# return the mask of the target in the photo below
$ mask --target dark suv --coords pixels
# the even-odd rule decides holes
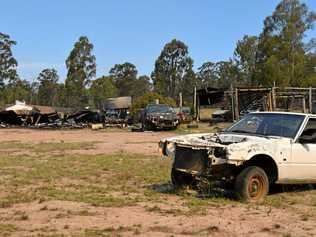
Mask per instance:
[[[149,130],[156,129],[172,129],[177,127],[179,123],[175,112],[173,108],[167,105],[163,104],[149,104],[145,109],[142,116],[142,127]]]

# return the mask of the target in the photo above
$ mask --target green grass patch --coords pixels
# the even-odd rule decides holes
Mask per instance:
[[[99,237],[116,236],[121,236],[120,233],[129,232],[133,232],[134,234],[138,233],[139,229],[138,229],[139,227],[135,225],[131,226],[120,226],[116,228],[112,227],[113,226],[101,229],[97,228],[87,229],[84,230],[84,234],[83,236],[95,237]]]
[[[170,160],[162,160],[155,156],[132,155],[124,154],[106,155],[80,155],[22,156],[0,156],[0,180],[2,184],[0,190],[9,194],[0,201],[0,206],[7,207],[15,203],[28,202],[36,200],[63,200],[83,202],[99,206],[115,206],[130,205],[137,202],[153,198],[143,194],[148,190],[150,190],[149,186],[162,181],[169,180],[170,164]]]
[[[18,230],[17,226],[16,226],[12,224],[10,224],[0,223],[0,235],[4,237],[7,237],[12,236],[10,235]]]
[[[90,149],[94,148],[94,142],[87,142],[67,143],[62,142],[56,143],[40,143],[36,144],[26,143],[22,143],[14,141],[10,142],[8,142],[0,143],[0,150],[16,150],[20,151],[23,150],[27,150],[33,152],[42,153],[56,151],[60,151],[86,149]]]
[[[210,126],[209,123],[203,122],[198,123],[198,128],[188,128],[187,124],[180,124],[176,130],[175,131],[176,133],[180,134],[184,134],[201,133],[208,133],[217,132],[226,128],[230,126],[232,124],[230,123],[219,123],[215,125]]]
[[[88,203],[94,206],[115,207],[130,205],[140,201],[136,198],[126,196],[124,197],[114,196],[110,194],[100,192],[96,192],[90,189],[90,188],[86,186],[76,190],[61,189],[57,189],[52,187],[44,187],[36,190],[40,197],[44,197],[50,200],[58,200],[71,201]]]
[[[177,195],[183,198],[187,206],[190,210],[190,214],[203,214],[207,206],[213,206],[217,203],[222,204],[227,201],[219,198],[203,199],[198,198],[194,195],[189,195],[177,192],[169,187],[171,159],[161,159],[157,156],[150,156],[134,154],[119,153],[111,155],[68,155],[48,154],[39,156],[35,155],[21,156],[6,156],[0,155],[0,182],[2,183],[0,190],[8,194],[0,200],[0,207],[6,207],[11,206],[16,203],[31,202],[35,200],[63,200],[88,203],[97,206],[114,206],[118,207],[148,201],[155,203],[162,202],[170,195]],[[177,215],[182,213],[176,209],[171,213],[164,213]],[[72,148],[77,147],[77,145],[72,145]],[[161,188],[154,188],[155,185]],[[46,147],[51,145],[45,144]]]

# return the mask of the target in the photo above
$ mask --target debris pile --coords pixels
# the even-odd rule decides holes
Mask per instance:
[[[0,114],[0,127],[16,126],[20,126],[24,123],[23,122],[19,116],[13,111],[1,111]]]
[[[71,112],[68,108],[68,112],[61,112],[56,110],[52,107],[44,106],[35,106],[27,105],[23,102],[17,101],[15,105],[7,107],[5,111],[0,111],[0,127],[4,128],[11,127],[18,127],[41,128],[83,128],[87,127],[91,124],[100,123],[104,123],[104,116],[102,116],[100,112],[92,111],[87,109]]]

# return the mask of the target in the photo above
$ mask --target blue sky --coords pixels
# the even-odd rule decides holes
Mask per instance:
[[[244,34],[257,35],[262,31],[264,17],[272,14],[279,0],[190,0],[51,0],[12,0],[8,1],[0,0],[2,10],[0,18],[0,31],[10,35],[18,44],[12,49],[19,64],[19,74],[23,79],[34,80],[42,69],[54,67],[58,70],[61,80],[64,80],[66,73],[65,61],[75,42],[82,35],[86,35],[95,46],[94,51],[97,61],[97,76],[107,74],[110,68],[115,64],[128,61],[136,65],[140,75],[145,74],[149,75],[153,69],[155,60],[165,44],[175,38],[184,42],[188,45],[190,54],[194,61],[194,67],[198,68],[203,62],[225,60],[232,56],[237,40],[241,39]],[[310,9],[316,11],[316,0],[304,0]],[[316,30],[310,31],[308,37],[316,37]]]

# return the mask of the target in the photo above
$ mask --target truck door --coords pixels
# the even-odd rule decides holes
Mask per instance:
[[[303,183],[307,182],[314,183],[316,182],[316,118],[309,118],[303,131],[297,141],[292,143],[292,152],[290,164],[289,164],[291,168],[289,169],[290,173],[289,176],[294,181],[298,183]]]

